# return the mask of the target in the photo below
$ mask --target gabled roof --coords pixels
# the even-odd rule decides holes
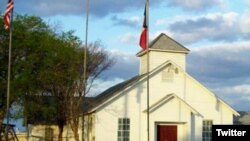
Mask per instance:
[[[82,111],[85,113],[94,108],[98,106],[112,97],[122,90],[126,88],[136,82],[140,79],[146,75],[144,74],[142,75],[135,76],[128,80],[115,85],[109,88],[97,96],[95,97],[86,97],[82,106]]]
[[[162,33],[152,41],[149,44],[149,50],[166,51],[173,52],[177,52],[188,53],[189,51],[189,49],[188,49],[170,37],[163,33]],[[138,54],[137,52],[137,56],[140,56],[144,54],[145,52],[146,54],[146,50],[141,50]]]
[[[120,95],[122,91],[123,91],[134,85],[145,78],[146,74],[142,74],[144,75],[139,75],[132,78],[128,80],[118,84],[108,89],[99,95],[93,98],[86,98],[82,108],[83,108],[84,113],[88,112],[92,112],[96,110],[110,101],[114,98]],[[149,51],[156,51],[180,53],[188,53],[189,49],[186,48],[162,32],[160,35],[149,44]],[[172,63],[175,67],[180,69],[180,71],[184,72],[185,75],[195,82],[196,82],[203,88],[207,90],[209,94],[210,94],[216,98],[222,103],[229,107],[230,110],[232,110],[233,114],[237,116],[239,113],[221,99],[219,98],[209,90],[192,77],[176,64],[170,60],[167,60],[167,61],[163,63],[159,66],[149,72],[149,75],[156,72],[156,71],[161,69],[167,65]],[[137,55],[137,56],[141,56],[145,54],[148,50],[141,50]]]
[[[128,86],[129,86],[133,83],[138,81],[138,80],[144,76],[146,75],[137,75],[139,76],[135,76],[128,80],[120,83],[106,90],[96,97],[96,99],[101,100],[99,101],[104,100],[105,100],[111,96],[111,94],[117,93],[116,92],[121,90]]]
[[[150,43],[149,47],[153,49],[169,50],[176,51],[188,52],[190,50],[188,49],[176,41],[165,34],[163,33],[162,33]]]
[[[173,94],[168,94],[162,98],[160,99],[149,107],[149,113],[151,113],[158,109],[159,107],[165,104],[174,99],[176,99],[181,102],[189,108],[193,113],[198,115],[201,116],[202,116],[201,114],[190,105],[182,99],[175,94],[171,93]],[[146,112],[147,112],[147,108],[146,110],[143,111]]]
[[[108,89],[99,95],[95,97],[90,98],[86,98],[82,108],[84,113],[88,112],[92,112],[97,109],[101,106],[106,103],[113,98],[119,96],[121,92],[146,78],[147,74],[142,74],[144,75],[139,75],[132,78],[128,80],[118,84]],[[225,102],[201,84],[187,73],[180,67],[176,64],[170,60],[168,60],[161,65],[152,70],[149,74],[150,75],[154,74],[154,73],[168,65],[171,64],[178,68],[181,71],[185,73],[185,75],[198,84],[203,88],[207,90],[209,94],[213,96],[217,99],[222,103],[226,105],[232,111],[235,116],[239,116],[239,113],[233,109],[230,105]],[[193,108],[192,111],[195,111]],[[179,97],[174,97],[177,98]],[[187,102],[186,104],[188,104]],[[167,97],[166,98],[167,100]]]
[[[118,93],[136,83],[142,80],[142,79],[146,79],[147,74],[146,73],[141,75],[135,76],[128,80],[120,83],[116,85],[109,88],[97,96],[95,97],[87,97],[85,98],[83,103],[82,108],[83,113],[90,112],[94,111],[92,110],[94,109],[106,102],[113,97],[119,95]],[[161,65],[154,69],[150,72],[149,71],[149,75],[150,75],[156,72],[160,69],[168,65],[169,64],[173,64],[177,67],[179,66],[170,60],[168,60]]]

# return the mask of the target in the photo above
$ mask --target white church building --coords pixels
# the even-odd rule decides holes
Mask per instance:
[[[189,50],[165,34],[161,34],[149,44],[149,50],[148,55],[145,49],[136,54],[140,61],[139,71],[138,75],[126,81],[109,88],[98,96],[86,99],[83,109],[85,116],[85,122],[89,123],[79,127],[80,140],[89,141],[147,141],[149,136],[149,141],[211,141],[211,126],[218,124],[233,124],[233,116],[237,116],[240,114],[224,101],[216,96],[216,95],[186,72],[186,60]],[[30,135],[39,136],[35,132],[39,130],[32,129]],[[149,73],[147,76],[147,64],[149,64]],[[149,84],[149,93],[147,93],[147,84]],[[147,62],[147,56],[149,56],[149,62]]]
[[[88,112],[92,119],[91,130],[88,137],[89,141],[147,141],[149,136],[149,141],[211,141],[211,126],[214,124],[233,124],[233,117],[240,114],[229,105],[196,80],[186,72],[186,56],[189,50],[163,33],[161,34],[149,44],[149,105],[147,102],[147,63],[147,50],[141,51],[136,55],[140,61],[139,75],[108,89],[96,97],[90,100]],[[148,115],[149,110],[149,133],[148,130]]]

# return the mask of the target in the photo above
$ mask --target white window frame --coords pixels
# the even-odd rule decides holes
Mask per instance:
[[[213,121],[211,120],[203,120],[202,127],[202,141],[212,141],[212,129]]]
[[[118,128],[117,137],[118,137],[117,141],[130,141],[130,119],[128,118],[119,118],[118,121]]]

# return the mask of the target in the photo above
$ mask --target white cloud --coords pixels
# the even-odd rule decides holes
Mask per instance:
[[[116,50],[112,49],[114,50],[109,51],[111,52],[109,53],[112,58],[114,58],[115,63],[114,66],[107,71],[105,72],[103,76],[106,77],[103,79],[110,79],[117,78],[128,79],[136,75],[138,75],[139,71],[139,60],[134,53],[123,52]]]
[[[238,24],[239,17],[238,13],[233,12],[230,12],[226,13],[212,13],[204,15],[195,16],[183,19],[179,18],[185,16],[179,16],[173,19],[173,21],[169,26],[169,30],[173,36],[173,38],[174,38],[181,41],[181,43],[185,43],[189,44],[198,42],[203,41],[225,41],[229,42],[236,41],[241,38],[239,27],[239,22]]]
[[[226,85],[228,86],[233,85],[238,85],[238,83],[250,83],[250,78],[249,74],[250,70],[250,61],[249,63],[250,58],[249,54],[250,50],[250,41],[244,41],[246,42],[223,43],[215,43],[213,44],[194,47],[190,47],[190,52],[187,58],[187,68],[188,72],[197,78],[204,83],[214,88],[219,88]]]
[[[176,0],[177,3],[182,4],[186,7],[189,8],[199,9],[202,5],[202,1],[198,0]]]
[[[250,0],[243,0],[248,4],[250,4]]]
[[[156,31],[156,32],[149,35],[149,37],[150,39],[148,40],[152,41],[153,40],[162,33],[164,33],[169,36],[170,36],[171,38],[172,34],[170,31],[166,30],[160,30]]]
[[[123,52],[116,50],[114,50],[114,49],[110,51],[111,56],[112,56],[118,59],[122,60],[122,62],[129,63],[134,63],[136,59],[137,60],[138,60],[135,54],[131,53]]]
[[[137,16],[133,16],[128,19],[128,21],[132,22],[130,23],[138,24],[140,22],[140,18]]]
[[[141,19],[137,16],[132,16],[128,18],[121,18],[117,16],[114,16],[110,19],[112,20],[114,25],[125,26],[136,28],[138,28],[140,20]]]
[[[165,19],[158,19],[157,21],[156,19],[155,26],[158,26],[167,25],[169,21],[168,21]]]
[[[249,98],[250,101],[250,85],[248,84],[243,84],[241,85],[229,86],[217,88],[214,90],[222,94],[223,95],[231,94],[235,94],[240,97]]]
[[[250,111],[250,85],[248,84],[238,84],[240,85],[226,86],[224,87],[222,86],[214,89],[214,91],[217,95],[225,100],[232,106],[238,110]]]
[[[226,14],[222,15],[224,23],[222,23],[226,25],[224,26],[230,27],[234,25],[236,21],[237,23],[238,19],[237,21],[238,13],[232,12],[228,12],[230,13],[224,13]]]
[[[221,43],[212,43],[204,45],[200,45],[195,47],[189,47],[190,51],[187,57],[187,69],[188,73],[210,89],[218,96],[225,100],[231,105],[238,110],[249,110],[248,105],[250,108],[250,78],[249,74],[250,70],[250,61],[249,63],[250,58],[249,54],[250,50],[250,41],[240,41],[242,42],[225,43],[219,42]]]
[[[241,31],[243,34],[247,34],[250,33],[250,9],[246,10],[243,14],[240,19],[240,27]]]
[[[115,62],[114,66],[107,71],[95,82],[94,87],[96,89],[92,89],[91,91],[91,95],[101,94],[99,93],[102,92],[106,89],[109,88],[114,85],[129,79],[139,74],[139,61],[137,57],[132,53],[122,52],[118,50],[112,49],[114,50],[110,50],[109,53],[112,58],[114,58]]]
[[[15,10],[19,12],[17,13],[30,14],[45,17],[49,16],[62,15],[84,15],[85,13],[85,7],[86,2],[82,0],[52,0],[54,1],[48,0],[32,0],[18,1],[19,0],[15,1]],[[108,15],[112,13],[119,13],[126,12],[129,10],[135,10],[139,8],[143,9],[145,1],[143,0],[138,0],[131,2],[131,0],[124,0],[120,1],[114,0],[91,0],[90,3],[90,10],[91,10],[90,14],[91,14],[98,17],[103,17]],[[151,5],[158,5],[162,3],[163,2],[159,0],[155,0],[151,2]],[[0,2],[0,6],[5,5],[6,1],[1,0]]]
[[[224,1],[222,0],[169,0],[168,3],[168,5],[173,6],[180,7],[184,9],[184,10],[195,11],[203,11],[209,8],[214,7],[220,6],[224,5]]]
[[[112,78],[114,79],[107,80],[97,79],[93,85],[91,90],[88,96],[95,96],[99,94],[109,88],[115,85],[124,81],[125,81],[124,79],[120,78]]]
[[[122,35],[119,37],[120,42],[126,44],[135,44],[136,41],[139,41],[137,40],[139,36],[138,37],[131,33],[126,33]]]
[[[228,43],[224,43],[220,42],[216,43],[212,43],[205,45],[199,46],[192,48],[192,52],[203,53],[203,55],[208,53],[215,52],[213,53],[220,52],[220,53],[225,52],[230,53],[232,55],[236,53],[240,53],[240,52],[244,53],[246,50],[250,50],[250,41],[239,41],[241,42]],[[237,57],[242,57],[242,55],[241,55]]]

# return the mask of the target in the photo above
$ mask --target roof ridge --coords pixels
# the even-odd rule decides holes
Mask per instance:
[[[175,40],[164,33],[160,33],[156,38],[149,43],[149,50],[152,51],[154,50],[167,51],[179,52],[188,53],[190,50]],[[141,56],[141,55],[146,53],[146,50],[140,50],[137,54],[137,56]],[[160,39],[164,39],[162,40],[160,42]]]

